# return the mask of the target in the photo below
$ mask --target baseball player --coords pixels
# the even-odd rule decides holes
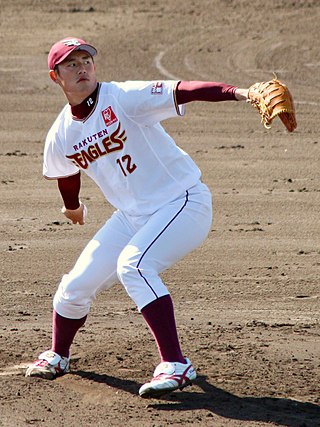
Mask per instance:
[[[64,204],[62,212],[74,224],[84,225],[88,208],[79,199],[81,173],[85,173],[93,179],[115,211],[84,249],[71,271],[63,276],[53,300],[53,321],[51,349],[43,352],[27,369],[26,376],[52,379],[69,371],[70,348],[77,331],[84,325],[92,302],[102,290],[120,282],[141,312],[154,337],[160,356],[160,363],[156,368],[152,379],[140,387],[139,394],[143,397],[155,397],[189,385],[196,377],[195,369],[181,349],[176,328],[173,305],[168,289],[158,275],[203,243],[210,229],[212,217],[210,191],[201,180],[201,172],[189,155],[175,144],[174,140],[166,133],[160,122],[171,117],[184,116],[185,104],[194,101],[208,101],[247,100],[248,90],[218,82],[154,81],[97,82],[94,58],[97,52],[95,48],[81,39],[70,37],[54,43],[47,57],[51,80],[61,87],[68,101],[49,130],[44,147],[43,173],[46,179],[56,179]]]

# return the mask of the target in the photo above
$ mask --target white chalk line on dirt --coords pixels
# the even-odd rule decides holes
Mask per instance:
[[[161,74],[170,79],[175,80],[180,80],[180,78],[172,74],[162,65],[161,61],[163,57],[167,52],[168,51],[162,51],[155,57],[154,62],[156,67]]]
[[[25,68],[24,67],[20,67],[10,68],[1,67],[0,70],[0,72],[7,73],[5,72],[10,73],[25,72]],[[48,71],[44,69],[42,70],[37,69],[35,70],[30,70],[30,72],[34,74],[45,73],[46,73],[47,75]]]
[[[0,376],[7,376],[20,375],[28,368],[29,364],[27,363],[20,363],[22,364],[14,365],[10,366],[0,371]]]
[[[163,57],[167,54],[169,50],[163,50],[155,57],[154,62],[156,67],[160,73],[169,79],[176,80],[181,80],[181,78],[173,74],[163,66],[161,62]],[[295,100],[295,104],[308,105],[319,106],[320,104],[319,102],[307,101],[301,101],[297,100],[296,102]],[[185,56],[185,58],[184,62],[188,69],[188,63],[187,56]],[[256,71],[264,71],[262,70],[254,70]],[[281,70],[282,72],[285,70]]]
[[[295,104],[309,105],[313,105],[316,106],[320,105],[320,103],[316,102],[308,101],[295,101]]]
[[[9,376],[20,375],[25,372],[25,370],[29,367],[30,363],[21,363],[21,364],[9,366],[4,369],[0,369],[0,376]],[[141,372],[141,369],[131,368],[121,368],[120,371],[131,372]]]
[[[182,80],[182,78],[172,73],[163,65],[162,61],[165,55],[166,55],[172,50],[176,47],[182,44],[191,37],[192,40],[194,35],[190,34],[183,38],[179,39],[179,41],[175,43],[168,48],[159,52],[154,59],[154,64],[158,71],[164,76],[169,79],[176,80]],[[273,73],[275,70],[249,69],[243,69],[242,71],[246,73],[250,72],[259,73]],[[295,100],[295,104],[308,105],[316,106],[320,105],[320,102],[310,101],[303,101]],[[184,64],[189,71],[195,72],[191,63],[187,54],[184,57]],[[320,63],[306,63],[305,66],[310,66],[317,67]],[[203,36],[206,32],[210,32],[213,28],[208,29],[203,29],[200,33]],[[278,42],[272,47],[275,49],[282,45],[282,42]],[[196,73],[205,79],[205,75],[199,70],[197,70]],[[276,72],[286,73],[290,71],[285,69],[280,69]],[[224,27],[222,26],[215,26],[215,29]],[[199,35],[198,33],[198,39]]]
[[[178,46],[182,46],[180,45],[185,42],[189,39],[193,40],[194,38],[194,34],[190,34],[180,39],[175,43],[171,45],[170,46],[170,47],[164,50],[159,52],[155,57],[154,59],[154,63],[159,72],[163,75],[169,79],[176,80],[181,80],[181,78],[173,74],[167,69],[162,65],[162,60],[165,55],[171,50]],[[198,29],[197,38],[198,36],[198,38],[204,34],[213,30],[214,29],[224,28],[224,26],[222,25],[217,25],[215,26],[211,26],[210,28]],[[188,69],[187,61],[185,56],[184,62]]]

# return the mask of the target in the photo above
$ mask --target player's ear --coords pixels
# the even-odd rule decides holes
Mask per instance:
[[[50,70],[49,73],[49,75],[51,79],[54,83],[58,83],[57,78],[57,74],[54,70]]]

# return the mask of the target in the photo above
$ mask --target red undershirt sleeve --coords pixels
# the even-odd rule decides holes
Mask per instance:
[[[230,85],[220,82],[187,81],[180,81],[177,86],[176,91],[176,99],[178,105],[185,104],[194,101],[200,101],[215,102],[231,100],[236,100],[235,93],[237,86]]]
[[[76,209],[80,206],[79,197],[81,182],[80,172],[76,174],[65,178],[58,178],[58,187],[66,208],[72,210]]]

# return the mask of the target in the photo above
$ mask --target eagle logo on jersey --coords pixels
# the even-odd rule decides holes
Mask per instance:
[[[118,121],[118,119],[113,111],[111,105],[104,110],[102,111],[102,115],[106,126],[109,126]]]

